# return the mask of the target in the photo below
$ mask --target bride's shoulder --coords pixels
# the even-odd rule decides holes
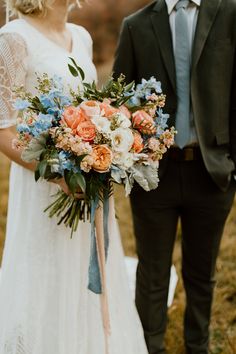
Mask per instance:
[[[24,20],[23,22],[21,19],[16,19],[14,20],[9,22],[0,28],[0,34],[3,33],[10,33],[14,32],[19,33],[27,29],[25,28],[24,24]]]
[[[11,21],[6,24],[2,27],[0,29],[0,37],[1,41],[6,41],[15,45],[17,44],[22,46],[26,46],[27,30],[24,26],[24,24],[20,19],[16,19],[16,20]]]
[[[90,34],[83,26],[77,25],[73,23],[68,23],[68,24],[72,29],[78,36],[80,39],[84,41],[87,45],[91,45],[92,43],[92,39]]]
[[[20,26],[22,25],[20,20],[14,20],[1,27],[0,30],[0,45],[1,49],[6,51],[7,47],[9,49],[14,49],[14,51],[26,52],[27,45],[23,34],[20,30]]]

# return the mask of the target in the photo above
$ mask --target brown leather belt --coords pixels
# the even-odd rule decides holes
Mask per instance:
[[[168,155],[171,160],[176,161],[198,161],[202,160],[202,155],[199,147],[198,146],[194,146],[192,147],[185,147],[182,149],[181,149],[177,147],[171,147],[169,150]]]

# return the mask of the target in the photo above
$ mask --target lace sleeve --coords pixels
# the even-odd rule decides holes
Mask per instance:
[[[26,44],[23,38],[19,35],[15,33],[2,33],[0,36],[0,129],[9,127],[16,124],[17,112],[12,106],[14,98],[14,94],[13,92],[14,88],[25,84],[26,72],[26,65],[27,49]]]

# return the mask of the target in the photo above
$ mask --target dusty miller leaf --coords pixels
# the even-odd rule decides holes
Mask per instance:
[[[28,147],[25,148],[21,156],[23,160],[27,162],[31,162],[34,160],[39,159],[40,156],[45,150],[46,143],[47,137],[46,135],[42,135],[37,138],[33,138],[30,142],[28,146]]]
[[[147,166],[136,164],[131,168],[132,172],[131,171],[132,176],[137,183],[146,191],[149,191],[157,188],[159,180],[158,175],[158,169],[151,166]]]

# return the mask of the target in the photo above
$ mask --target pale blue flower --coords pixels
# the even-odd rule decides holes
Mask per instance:
[[[141,104],[140,98],[139,98],[136,96],[132,96],[126,103],[127,106],[131,108],[136,106],[140,106]]]
[[[14,102],[13,107],[17,110],[23,110],[27,109],[30,105],[30,102],[28,100],[18,99]]]
[[[53,121],[53,116],[48,114],[45,115],[45,114],[40,113],[37,119],[32,127],[32,132],[33,136],[37,137],[42,134],[42,133],[47,131],[52,127]]]
[[[29,126],[25,123],[20,123],[22,124],[18,124],[17,127],[17,131],[20,133],[29,133],[30,135],[31,131],[31,130]]]
[[[71,159],[71,155],[69,152],[61,151],[58,155],[60,168],[59,169],[61,174],[64,175],[64,171],[66,170],[71,171],[71,170],[75,173],[81,172],[79,167],[75,165],[74,161]]]
[[[157,119],[156,119],[158,123],[159,124],[163,127],[161,128],[166,128],[167,126],[167,122],[169,118],[169,114],[166,114],[162,112],[164,111],[160,108],[156,111],[157,115]]]

